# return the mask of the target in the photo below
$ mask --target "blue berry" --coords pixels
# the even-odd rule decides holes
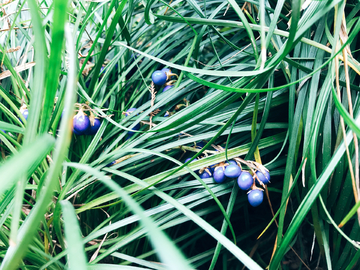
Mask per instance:
[[[168,117],[170,115],[168,111],[164,114],[164,117]]]
[[[163,71],[158,70],[156,71],[152,74],[152,80],[155,85],[159,85],[160,86],[166,83],[167,79],[167,76],[165,72]]]
[[[73,134],[77,135],[78,136],[84,134],[82,133],[77,131],[73,128],[72,132],[73,130]]]
[[[168,68],[164,68],[160,70],[166,73],[166,74],[170,74],[171,72],[172,71]]]
[[[237,182],[240,189],[245,190],[246,190],[250,189],[253,184],[253,179],[252,175],[248,172],[243,170],[238,178]]]
[[[22,111],[22,114],[26,121],[28,118],[28,109],[26,109]]]
[[[237,165],[238,166],[237,162],[234,160],[229,160],[228,164],[229,162],[229,166],[230,164]]]
[[[204,171],[202,171],[204,172],[199,175],[201,179],[210,178],[211,177],[208,172]]]
[[[248,194],[248,200],[251,206],[256,207],[260,205],[263,201],[263,192],[262,190],[254,189],[256,190],[251,190]]]
[[[88,136],[89,135],[95,135],[97,132],[101,124],[101,121],[97,118],[94,119],[94,123],[93,127],[90,123],[88,130],[87,131]]]
[[[267,185],[270,181],[270,176],[269,172],[265,170],[265,176],[261,171],[257,171],[256,174],[260,181],[265,185]],[[259,184],[257,179],[256,178],[256,182]]]
[[[224,182],[224,181],[226,177],[224,171],[225,170],[221,167],[217,167],[217,169],[216,167],[213,173],[213,177],[215,182],[220,183]]]
[[[230,178],[237,178],[241,173],[241,168],[237,165],[232,164],[228,165],[225,169],[225,175]]]
[[[105,74],[105,67],[103,66],[101,66],[100,70],[100,74]]]
[[[166,86],[165,86],[162,92],[165,92],[174,86],[172,85],[168,85]]]
[[[192,158],[188,158],[183,162],[186,163]],[[191,163],[195,162],[198,160],[196,159],[195,159],[190,162]],[[197,173],[200,171],[198,170],[193,171],[196,173]]]
[[[164,68],[160,70],[164,72],[165,72],[167,76],[168,78],[170,74],[172,74],[171,70],[168,68]],[[173,75],[168,79],[174,79],[175,76]]]
[[[136,108],[131,108],[127,110],[125,114],[127,117],[129,115],[136,110],[138,109]]]
[[[204,144],[202,141],[196,143],[196,148],[201,149],[205,146],[205,142]]]
[[[73,129],[75,133],[75,134],[80,135],[85,134],[90,125],[90,122],[89,117],[80,110],[78,114],[74,116],[73,121]]]

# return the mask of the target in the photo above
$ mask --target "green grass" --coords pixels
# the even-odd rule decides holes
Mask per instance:
[[[0,53],[2,60],[0,95],[0,130],[0,163],[0,269],[241,269],[245,266],[249,269],[357,269],[359,265],[359,164],[357,138],[360,134],[359,69],[358,34],[360,30],[360,4],[354,1],[313,1],[306,7],[299,1],[153,1],[41,1],[29,0],[2,4],[2,31],[0,35]],[[270,170],[271,182],[266,189],[263,203],[255,209],[249,205],[246,192],[239,189],[233,179],[217,185],[212,178],[200,179],[197,170],[237,157],[260,163]],[[101,119],[101,126],[95,135],[72,135],[72,119],[80,104]],[[151,73],[166,66],[179,76],[167,92],[152,85]],[[24,105],[29,109],[28,120],[22,116],[19,108]],[[124,114],[129,108],[137,108],[130,116]],[[188,157],[196,161],[184,163]],[[22,68],[26,62],[32,67]]]

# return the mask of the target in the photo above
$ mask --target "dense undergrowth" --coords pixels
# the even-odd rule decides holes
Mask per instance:
[[[359,169],[357,139],[359,135],[359,84],[358,41],[360,4],[355,1],[230,1],[155,1],[121,0],[97,1],[30,0],[3,2],[0,38],[2,63],[0,93],[0,143],[1,154],[0,180],[0,269],[243,269],[244,265],[250,269],[357,269],[359,255]],[[264,201],[257,207],[250,206],[246,191],[240,190],[235,179],[216,184],[212,177],[201,179],[197,170],[236,158],[243,159],[243,169],[249,169],[245,161],[255,161],[270,170],[271,182],[264,189]],[[75,135],[72,131],[73,118],[80,108],[88,115],[93,114],[102,121],[95,135]],[[162,87],[152,85],[151,73],[166,67],[176,74],[172,79],[173,87],[164,92]],[[26,107],[29,113],[26,121],[22,113]],[[184,161],[189,158],[197,158],[196,162]],[[130,114],[125,112],[131,108],[137,108]]]

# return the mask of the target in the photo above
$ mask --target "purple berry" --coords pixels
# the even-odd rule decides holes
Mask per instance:
[[[74,129],[72,131],[74,132],[72,133],[78,136],[84,134],[80,132],[79,132]]]
[[[168,85],[166,86],[165,86],[162,92],[165,92],[174,86],[172,85]]]
[[[125,114],[126,114],[127,117],[129,115],[136,110],[138,109],[136,108],[131,108],[127,110]]]
[[[90,121],[88,116],[81,111],[80,110],[78,114],[74,116],[73,121],[73,128],[75,132],[75,134],[80,135],[84,134],[86,132],[90,125]]]
[[[22,112],[22,114],[26,121],[28,118],[28,109],[24,109]]]
[[[95,135],[97,132],[101,124],[101,121],[97,118],[94,119],[94,124],[92,127],[91,123],[88,129],[87,132],[88,135]]]
[[[185,160],[185,164],[186,163],[192,158],[188,158]],[[197,160],[195,159],[190,162],[191,163],[196,161]]]
[[[160,71],[166,72],[165,73],[168,77],[171,73],[172,74],[171,70],[168,68],[164,68]],[[174,79],[175,76],[170,76],[172,77],[168,79]]]
[[[220,183],[224,182],[225,178],[226,178],[225,176],[224,169],[222,167],[219,167],[215,168],[215,169],[213,173],[213,177],[215,182]]]
[[[166,83],[167,79],[167,76],[165,72],[163,71],[158,70],[156,71],[152,74],[152,80],[155,85],[159,85],[160,86]]]
[[[205,171],[202,171],[204,172],[199,175],[201,179],[210,178],[211,177],[209,173]]]
[[[238,178],[237,182],[240,189],[245,190],[246,190],[250,189],[253,184],[253,179],[252,175],[248,172],[243,170]]]
[[[211,172],[214,173],[215,169],[215,166],[218,164],[214,164],[209,166]]]
[[[231,164],[238,166],[237,162],[234,160],[229,160],[228,164],[229,162],[229,166]]]
[[[251,206],[256,207],[260,205],[263,201],[263,192],[262,190],[254,189],[256,190],[251,190],[248,194],[248,200]]]
[[[225,175],[230,178],[237,178],[241,173],[241,168],[237,165],[232,164],[228,165],[225,169]]]
[[[256,174],[260,181],[265,185],[267,185],[270,181],[270,176],[269,172],[265,170],[265,176],[261,171],[257,171]],[[256,182],[259,184],[257,179],[256,178]]]
[[[172,71],[168,68],[163,68],[161,71],[165,72],[166,74],[170,74],[171,72]]]
[[[205,145],[205,143],[204,143],[201,141],[196,143],[196,148],[198,149],[202,149]]]

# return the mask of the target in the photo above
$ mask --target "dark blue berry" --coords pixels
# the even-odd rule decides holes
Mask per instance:
[[[79,132],[74,129],[72,131],[74,132],[72,133],[78,136],[84,134],[80,132]]]
[[[225,170],[221,167],[217,167],[217,169],[216,167],[213,173],[213,177],[215,182],[220,183],[224,182],[224,181],[226,177],[224,171]]]
[[[175,76],[173,75],[169,78],[169,75],[172,74],[171,70],[168,68],[164,68],[160,70],[164,72],[165,72],[168,78],[170,79],[175,79]]]
[[[162,92],[165,92],[174,86],[172,85],[168,85],[166,86],[165,86]]]
[[[88,129],[87,132],[88,135],[95,135],[97,132],[101,124],[101,121],[97,118],[95,118],[94,121],[94,125],[91,125],[91,123]]]
[[[251,206],[256,207],[260,205],[263,201],[263,192],[262,190],[254,189],[256,190],[251,190],[248,194],[248,200]]]
[[[100,70],[100,74],[105,74],[105,67],[103,66],[101,66]]]
[[[241,168],[237,165],[232,164],[228,165],[225,169],[225,175],[230,178],[237,178],[241,173]]]
[[[204,143],[200,141],[201,142],[197,142],[196,144],[196,148],[201,149],[205,146],[205,143]]]
[[[237,165],[238,166],[237,162],[234,160],[229,160],[228,164],[229,162],[229,166],[230,164]]]
[[[257,171],[256,174],[259,179],[263,184],[267,185],[270,181],[270,176],[269,172],[265,170],[265,176],[261,171]],[[259,185],[257,178],[256,180]]]
[[[200,178],[202,179],[209,178],[211,177],[209,173],[205,171],[202,171],[204,172],[200,174]]]
[[[237,182],[240,189],[245,190],[246,190],[250,189],[253,184],[253,179],[252,175],[248,172],[243,170],[238,178]]]
[[[80,135],[85,134],[90,125],[90,121],[88,116],[81,111],[76,115],[74,116],[73,121],[73,127],[75,134]]]
[[[131,108],[127,110],[125,114],[127,117],[129,115],[136,110],[138,109],[136,108]]]
[[[171,72],[172,71],[168,68],[164,68],[160,70],[166,73],[166,74],[170,74]]]
[[[158,70],[156,71],[152,74],[152,80],[155,85],[159,85],[160,86],[166,83],[167,79],[167,76],[165,72],[163,71]]]

